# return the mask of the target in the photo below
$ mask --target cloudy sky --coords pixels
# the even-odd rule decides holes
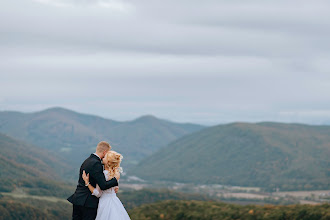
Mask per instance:
[[[263,121],[297,122],[317,124],[330,122],[330,1],[278,0],[274,1],[254,0],[207,0],[203,1],[189,0],[174,1],[146,0],[0,0],[0,111],[9,110],[28,112],[36,111],[55,106],[59,106],[85,113],[94,114],[117,120],[129,120],[147,114],[180,122],[192,122],[206,124],[213,124],[240,121],[256,122]]]

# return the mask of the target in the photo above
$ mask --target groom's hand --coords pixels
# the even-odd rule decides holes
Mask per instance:
[[[114,188],[116,194],[117,192],[118,194],[119,187],[117,186]]]

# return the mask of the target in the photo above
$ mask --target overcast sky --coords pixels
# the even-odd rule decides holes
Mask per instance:
[[[129,120],[147,114],[180,122],[192,122],[210,125],[238,121],[256,122],[263,121],[296,122],[317,124],[330,122],[330,1],[279,0],[269,1],[207,0],[203,1],[189,0],[52,0],[0,0],[0,111],[9,110],[28,112],[36,111],[55,106],[60,106],[80,112],[93,114],[117,120]]]

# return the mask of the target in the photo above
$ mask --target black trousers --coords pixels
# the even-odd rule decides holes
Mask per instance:
[[[95,220],[97,213],[97,208],[91,208],[75,205],[73,205],[73,207],[72,220]]]

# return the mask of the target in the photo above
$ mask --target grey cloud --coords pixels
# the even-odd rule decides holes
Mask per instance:
[[[212,124],[219,122],[272,120],[281,121],[304,121],[310,123],[321,123],[322,119],[328,117],[330,82],[328,58],[330,49],[329,36],[330,15],[326,12],[330,5],[327,1],[212,1],[156,1],[70,0],[21,0],[13,1],[5,0],[0,2],[0,59],[0,109],[32,111],[57,105],[88,113],[104,114],[96,108],[102,104],[109,114],[101,116],[122,119],[137,117],[142,114],[149,114],[180,121],[191,121]]]
[[[318,52],[318,48],[313,45],[312,39],[291,34],[292,27],[299,27],[305,29],[305,33],[314,33],[317,37],[314,41],[324,41],[328,38],[321,39],[312,27],[319,26],[325,28],[318,28],[322,34],[329,24],[325,19],[316,21],[310,25],[305,23],[313,21],[313,8],[301,15],[298,11],[295,15],[293,6],[285,10],[287,3],[281,2],[283,9],[279,7],[272,9],[273,4],[268,7],[265,3],[257,2],[261,5],[257,7],[248,7],[248,9],[234,3],[228,4],[222,7],[223,2],[203,5],[199,5],[195,2],[188,4],[180,4],[169,1],[161,4],[157,1],[152,4],[143,1],[137,2],[129,2],[136,5],[136,10],[130,14],[122,13],[108,13],[102,8],[57,8],[34,6],[29,10],[23,11],[14,9],[8,17],[15,17],[16,21],[11,22],[11,26],[4,29],[3,40],[10,39],[9,44],[17,44],[23,47],[27,45],[55,47],[65,48],[80,51],[93,52],[101,50],[106,51],[119,50],[154,53],[212,55],[236,55],[283,56],[283,52],[289,56],[300,54],[306,51]],[[220,27],[207,25],[213,22],[220,22]],[[165,15],[173,19],[166,22],[161,15]],[[277,27],[288,27],[278,34]],[[186,22],[196,22],[200,25],[190,25]],[[156,3],[161,5],[165,10],[155,6]],[[38,16],[33,15],[36,9]],[[291,22],[295,17],[297,22]],[[180,19],[188,20],[183,23]],[[283,10],[286,15],[281,15]],[[21,39],[23,33],[25,37]]]

